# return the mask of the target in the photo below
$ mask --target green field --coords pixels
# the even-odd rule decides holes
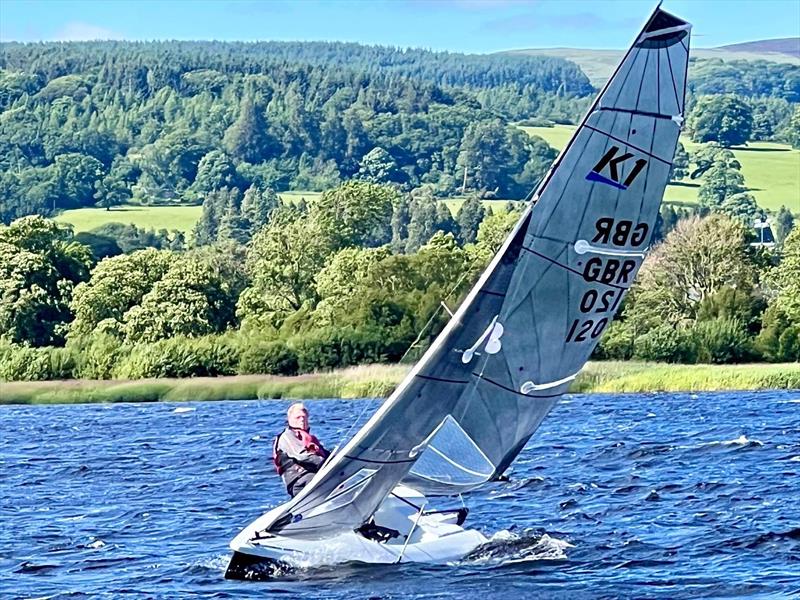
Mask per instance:
[[[59,222],[72,224],[76,233],[88,231],[110,222],[131,223],[141,228],[158,230],[163,228],[170,230],[176,229],[186,233],[190,232],[201,215],[202,206],[148,206],[126,205],[113,208],[108,211],[102,208],[84,208],[65,211],[54,219]]]
[[[741,164],[746,186],[762,208],[775,211],[784,205],[795,213],[800,213],[800,150],[792,149],[789,145],[767,142],[751,142],[747,146],[731,148],[734,154]],[[702,179],[692,180],[688,179],[668,186],[665,195],[665,201],[678,204],[685,203],[696,203],[698,190]],[[540,136],[555,148],[560,149],[566,144],[576,127],[559,125],[554,127],[521,127],[528,133]],[[693,152],[699,145],[682,136],[681,141],[688,152]]]
[[[189,234],[202,214],[202,207],[198,205],[188,206],[157,206],[126,205],[115,207],[108,211],[102,208],[84,208],[64,211],[54,219],[59,222],[72,224],[76,233],[88,231],[110,222],[131,223],[141,228],[158,230],[162,228],[170,230],[176,229],[185,233]],[[285,202],[295,204],[303,197],[308,202],[320,196],[321,192],[291,191],[278,194]]]

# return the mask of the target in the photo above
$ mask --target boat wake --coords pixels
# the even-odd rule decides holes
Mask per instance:
[[[494,534],[488,542],[479,547],[459,562],[462,564],[467,563],[475,565],[503,565],[523,562],[545,560],[567,560],[566,549],[575,547],[566,541],[551,536],[541,530],[525,530],[520,534],[506,530]]]

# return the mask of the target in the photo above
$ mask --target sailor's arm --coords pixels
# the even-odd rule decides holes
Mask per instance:
[[[279,438],[277,446],[277,450],[283,454],[296,464],[309,471],[317,471],[323,463],[325,459],[321,456],[309,451],[303,447],[302,443],[298,440],[288,431],[284,431]]]

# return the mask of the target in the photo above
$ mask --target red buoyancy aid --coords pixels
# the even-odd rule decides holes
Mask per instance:
[[[303,444],[306,450],[319,456],[326,457],[327,455],[318,439],[312,434],[306,430],[290,428],[295,435]]]
[[[301,442],[305,450],[313,454],[326,458],[329,454],[322,446],[318,439],[308,431],[300,429],[288,427],[287,429],[293,433],[297,440]],[[273,445],[273,454],[272,459],[278,475],[283,475],[285,468],[278,454],[278,445],[283,431],[274,438]]]

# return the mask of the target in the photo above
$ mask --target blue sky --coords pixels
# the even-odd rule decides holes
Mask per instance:
[[[332,40],[477,53],[536,47],[624,48],[656,3],[648,0],[197,0],[0,0],[0,41],[109,39]],[[666,0],[662,7],[694,23],[694,46],[707,47],[760,39],[800,36],[800,0]]]

